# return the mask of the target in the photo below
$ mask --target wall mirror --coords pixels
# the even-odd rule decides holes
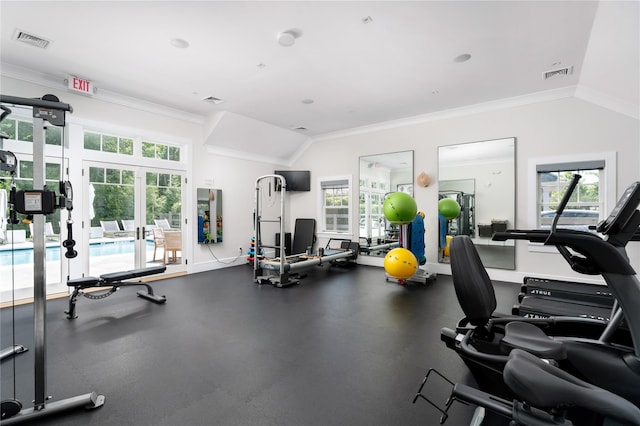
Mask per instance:
[[[515,138],[502,139],[443,146],[438,148],[438,183],[439,199],[451,198],[457,201],[460,206],[460,213],[457,218],[440,222],[438,260],[442,263],[449,263],[448,241],[454,236],[463,234],[471,237],[486,268],[515,270],[515,241],[498,242],[490,240],[493,232],[515,228]]]
[[[398,246],[398,226],[389,223],[384,217],[383,206],[385,196],[390,193],[400,191],[406,192],[413,196],[413,151],[396,152],[364,156],[359,158],[359,232],[360,254],[364,255],[384,257],[390,249]]]
[[[197,188],[197,243],[202,244],[220,243],[223,239],[222,196],[222,190],[218,189],[201,188]]]

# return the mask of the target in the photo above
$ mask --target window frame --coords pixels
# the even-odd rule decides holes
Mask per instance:
[[[141,159],[155,161],[159,161],[173,164],[186,164],[184,159],[186,143],[176,142],[167,142],[155,140],[153,138],[136,136],[124,136],[106,131],[98,130],[88,127],[83,127],[82,131],[83,145],[83,149],[85,157],[93,155],[115,155],[130,159],[135,163]],[[87,134],[95,135],[98,139],[99,149],[90,148],[86,146],[86,140]],[[153,155],[145,155],[145,144],[153,148]],[[115,150],[106,149],[107,145],[106,139],[115,144]],[[159,154],[160,150],[166,153],[166,158]],[[130,145],[130,152],[127,152],[129,147],[125,145]],[[176,156],[176,153],[178,158],[172,158]]]
[[[527,229],[538,229],[538,207],[539,203],[538,196],[538,166],[554,164],[561,164],[565,165],[571,169],[571,165],[575,164],[575,169],[579,169],[579,163],[590,162],[604,161],[604,167],[601,174],[601,180],[602,184],[599,189],[602,203],[602,217],[607,217],[611,209],[615,206],[617,199],[616,183],[617,179],[616,156],[616,152],[595,152],[570,155],[530,158],[528,162],[528,182],[527,225]],[[536,243],[528,242],[528,251],[537,252],[558,253],[556,247],[545,246],[541,243]]]
[[[339,175],[337,176],[331,176],[319,177],[317,182],[318,196],[318,207],[319,229],[317,233],[319,236],[331,238],[331,237],[342,238],[353,235],[353,221],[352,217],[353,211],[353,184],[351,175]],[[326,231],[325,215],[324,194],[323,184],[332,181],[347,181],[347,198],[349,203],[348,206],[347,220],[348,229],[342,232],[336,231]]]

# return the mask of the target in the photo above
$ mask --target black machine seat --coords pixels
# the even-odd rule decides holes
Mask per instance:
[[[457,298],[460,305],[465,315],[465,322],[475,327],[477,332],[467,331],[467,336],[459,346],[471,356],[494,362],[506,363],[507,359],[506,355],[486,353],[473,349],[469,343],[476,336],[483,338],[483,333],[490,337],[496,325],[504,325],[504,335],[500,341],[501,346],[508,351],[514,348],[522,349],[544,358],[559,360],[566,359],[566,353],[562,342],[549,338],[541,328],[561,322],[583,321],[587,323],[586,319],[573,317],[528,319],[509,315],[502,315],[495,312],[497,304],[492,282],[470,237],[465,235],[460,235],[452,238],[450,245],[450,253],[452,277]]]
[[[514,349],[511,353],[503,372],[504,381],[507,385],[518,397],[535,407],[550,408],[560,408],[574,406],[582,407],[625,424],[640,425],[640,409],[630,402],[608,391],[585,382],[561,370],[522,350]]]
[[[505,325],[505,334],[501,342],[505,345],[513,349],[521,349],[538,357],[549,359],[559,360],[566,359],[567,354],[564,346],[562,342],[554,340],[549,337],[538,327],[529,323],[517,321],[513,321]]]
[[[488,323],[496,308],[497,304],[493,285],[470,238],[464,234],[453,238],[450,243],[450,254],[452,277],[457,298],[460,305],[468,321],[475,326],[482,326]]]

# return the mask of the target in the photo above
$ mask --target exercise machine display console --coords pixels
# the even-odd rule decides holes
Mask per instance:
[[[596,230],[601,233],[606,235],[619,232],[625,227],[640,203],[640,182],[635,182],[627,188],[610,214],[608,218],[598,224]]]

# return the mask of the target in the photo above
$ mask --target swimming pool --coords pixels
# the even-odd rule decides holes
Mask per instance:
[[[97,242],[91,243],[89,248],[91,257],[94,257],[119,254],[134,254],[134,240],[121,241]],[[12,256],[13,258],[13,265],[31,264],[34,261],[33,248],[22,248],[11,251],[10,249],[0,250],[0,266],[8,266],[12,265]],[[46,261],[60,261],[61,246],[56,245],[46,247]],[[153,241],[147,241],[147,250],[153,250]]]

